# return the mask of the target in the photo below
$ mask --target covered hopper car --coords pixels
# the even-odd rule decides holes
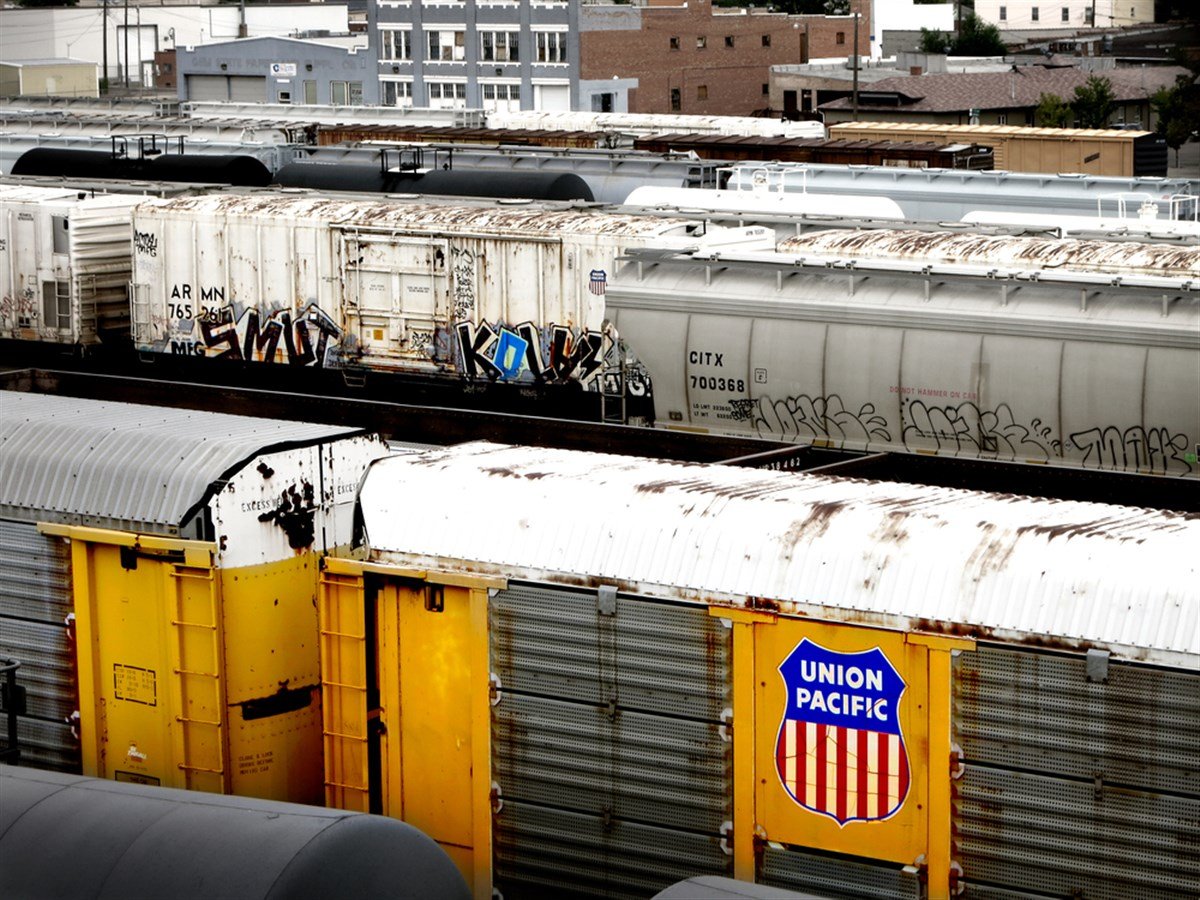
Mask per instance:
[[[626,259],[605,296],[608,314],[654,378],[656,421],[661,425],[802,441],[867,451],[898,450],[1199,477],[1200,405],[1200,248],[1127,243],[907,232],[820,231],[779,242],[777,253],[740,258],[733,254],[660,254]]]

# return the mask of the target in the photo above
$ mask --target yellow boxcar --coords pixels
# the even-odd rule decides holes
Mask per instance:
[[[0,513],[9,529],[38,548],[33,567],[58,566],[45,581],[54,603],[25,609],[51,649],[28,657],[26,640],[20,654],[51,687],[33,684],[35,716],[72,704],[78,743],[61,730],[31,745],[31,762],[110,779],[306,802],[322,802],[322,758],[316,600],[319,554],[351,542],[354,491],[369,462],[387,451],[381,441],[359,430],[8,392],[3,395],[6,476]],[[6,614],[0,654],[6,656],[34,624]]]

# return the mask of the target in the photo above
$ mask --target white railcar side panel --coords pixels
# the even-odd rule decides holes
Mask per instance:
[[[1004,286],[984,278],[925,286],[920,279],[900,280],[885,273],[867,275],[788,273],[778,279],[770,269],[720,268],[697,264],[626,266],[609,296],[611,315],[654,377],[657,423],[871,451],[902,450],[1200,477],[1196,445],[1200,437],[1200,352],[1197,348],[1197,301],[1190,295],[1173,304],[1147,293],[1127,292],[1118,285],[1080,289],[1065,285]],[[718,358],[736,376],[706,393],[692,381],[703,376],[699,361]],[[745,392],[737,383],[745,372]]]

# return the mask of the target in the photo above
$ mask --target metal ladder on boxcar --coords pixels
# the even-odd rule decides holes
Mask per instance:
[[[319,649],[322,695],[322,726],[325,767],[324,781],[326,805],[332,808],[370,812],[368,745],[370,715],[368,710],[366,609],[365,600],[355,579],[333,574],[323,569],[320,575],[319,613]]]
[[[168,572],[174,586],[174,602],[171,624],[175,631],[172,665],[178,696],[175,742],[178,767],[184,772],[186,788],[227,793],[224,699],[221,677],[220,613],[215,575],[211,569],[200,570],[174,566]],[[207,613],[207,621],[192,621],[187,617],[202,611]],[[208,582],[194,593],[187,589],[189,582]],[[192,661],[191,656],[207,655],[208,659]],[[189,635],[198,632],[201,636],[194,641],[189,640]],[[206,631],[209,639],[206,646],[202,639]],[[195,603],[197,593],[205,599]]]

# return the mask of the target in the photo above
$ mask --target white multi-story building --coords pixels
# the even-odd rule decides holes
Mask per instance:
[[[1109,28],[1154,22],[1154,0],[976,0],[975,13],[979,18],[1004,30],[1048,30],[1064,28]]]

